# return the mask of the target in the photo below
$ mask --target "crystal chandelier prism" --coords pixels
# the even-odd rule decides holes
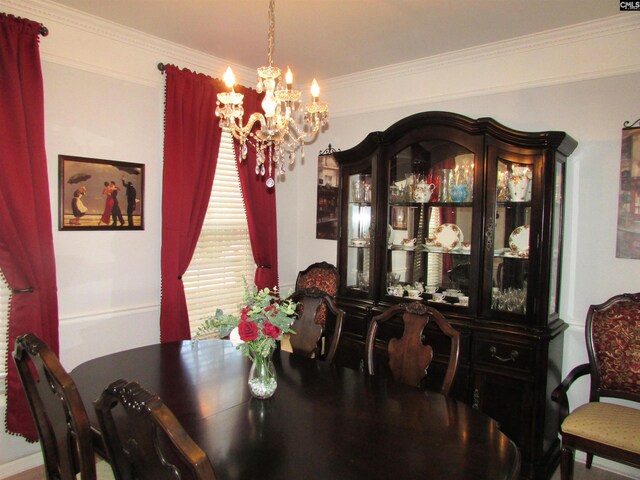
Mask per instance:
[[[274,66],[272,60],[275,30],[275,0],[270,0],[269,7],[268,52],[268,65],[257,69],[259,79],[256,88],[258,94],[264,93],[262,104],[263,113],[259,112],[252,113],[246,124],[242,126],[243,108],[243,94],[234,91],[235,77],[229,66],[222,79],[231,91],[217,94],[216,116],[220,117],[220,127],[229,129],[234,138],[239,142],[241,160],[246,159],[249,144],[256,152],[256,175],[268,175],[267,187],[272,188],[275,184],[273,173],[277,176],[284,173],[287,157],[290,165],[294,163],[297,149],[301,149],[302,158],[304,158],[304,145],[313,139],[321,127],[327,125],[328,115],[328,105],[319,101],[319,86],[314,78],[311,88],[312,102],[305,105],[303,113],[300,100],[301,92],[292,88],[293,76],[288,67],[283,83],[280,69]]]

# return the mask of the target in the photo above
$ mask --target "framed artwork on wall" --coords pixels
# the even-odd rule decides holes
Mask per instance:
[[[64,155],[59,155],[59,230],[144,230],[144,164],[132,163]]]
[[[318,158],[317,202],[316,231],[316,239],[323,239],[338,240],[338,232],[339,168],[337,162],[332,154],[337,151],[329,145],[327,149],[321,152]]]
[[[616,257],[623,258],[640,259],[640,119],[632,124],[625,122],[622,131],[621,154],[619,192]]]

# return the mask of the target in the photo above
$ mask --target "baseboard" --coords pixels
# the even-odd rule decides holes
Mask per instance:
[[[43,459],[42,454],[38,452],[0,465],[0,479],[4,479],[9,477],[43,465]]]

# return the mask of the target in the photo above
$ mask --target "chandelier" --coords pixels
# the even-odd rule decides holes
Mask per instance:
[[[242,126],[243,108],[243,94],[234,91],[235,77],[229,66],[222,78],[230,91],[217,94],[216,116],[220,117],[220,127],[228,129],[240,145],[241,160],[246,159],[248,144],[256,150],[256,174],[264,176],[268,172],[267,187],[271,188],[276,184],[272,175],[275,169],[276,176],[284,173],[286,157],[292,165],[295,160],[296,151],[300,146],[302,159],[304,156],[304,144],[313,139],[321,127],[326,125],[328,117],[328,105],[318,101],[319,87],[314,77],[311,88],[312,102],[306,105],[303,113],[300,101],[301,92],[292,88],[293,78],[292,71],[288,68],[283,83],[280,69],[273,66],[272,57],[274,45],[275,21],[275,0],[270,0],[269,7],[268,52],[268,66],[258,67],[257,72],[259,77],[256,90],[259,94],[264,93],[262,104],[263,113],[258,112],[252,113],[246,124]]]

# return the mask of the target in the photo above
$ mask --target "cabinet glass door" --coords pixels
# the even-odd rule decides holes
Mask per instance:
[[[370,276],[372,251],[372,191],[371,172],[348,175],[345,186],[348,190],[347,221],[347,271],[347,287],[365,292],[369,292],[371,280]]]
[[[495,222],[488,224],[488,228],[494,228],[491,232],[493,243],[487,243],[488,254],[492,255],[491,310],[525,315],[527,311],[527,297],[530,268],[529,262],[531,229],[531,198],[534,179],[533,157],[510,155],[504,157],[497,154],[493,161],[497,162],[495,171],[496,180]]]
[[[389,165],[387,245],[387,272],[386,293],[388,297],[401,297],[464,307],[469,305],[471,269],[473,200],[474,196],[474,175],[476,159],[474,153],[463,146],[449,141],[435,140],[419,142],[404,148],[391,158]]]

